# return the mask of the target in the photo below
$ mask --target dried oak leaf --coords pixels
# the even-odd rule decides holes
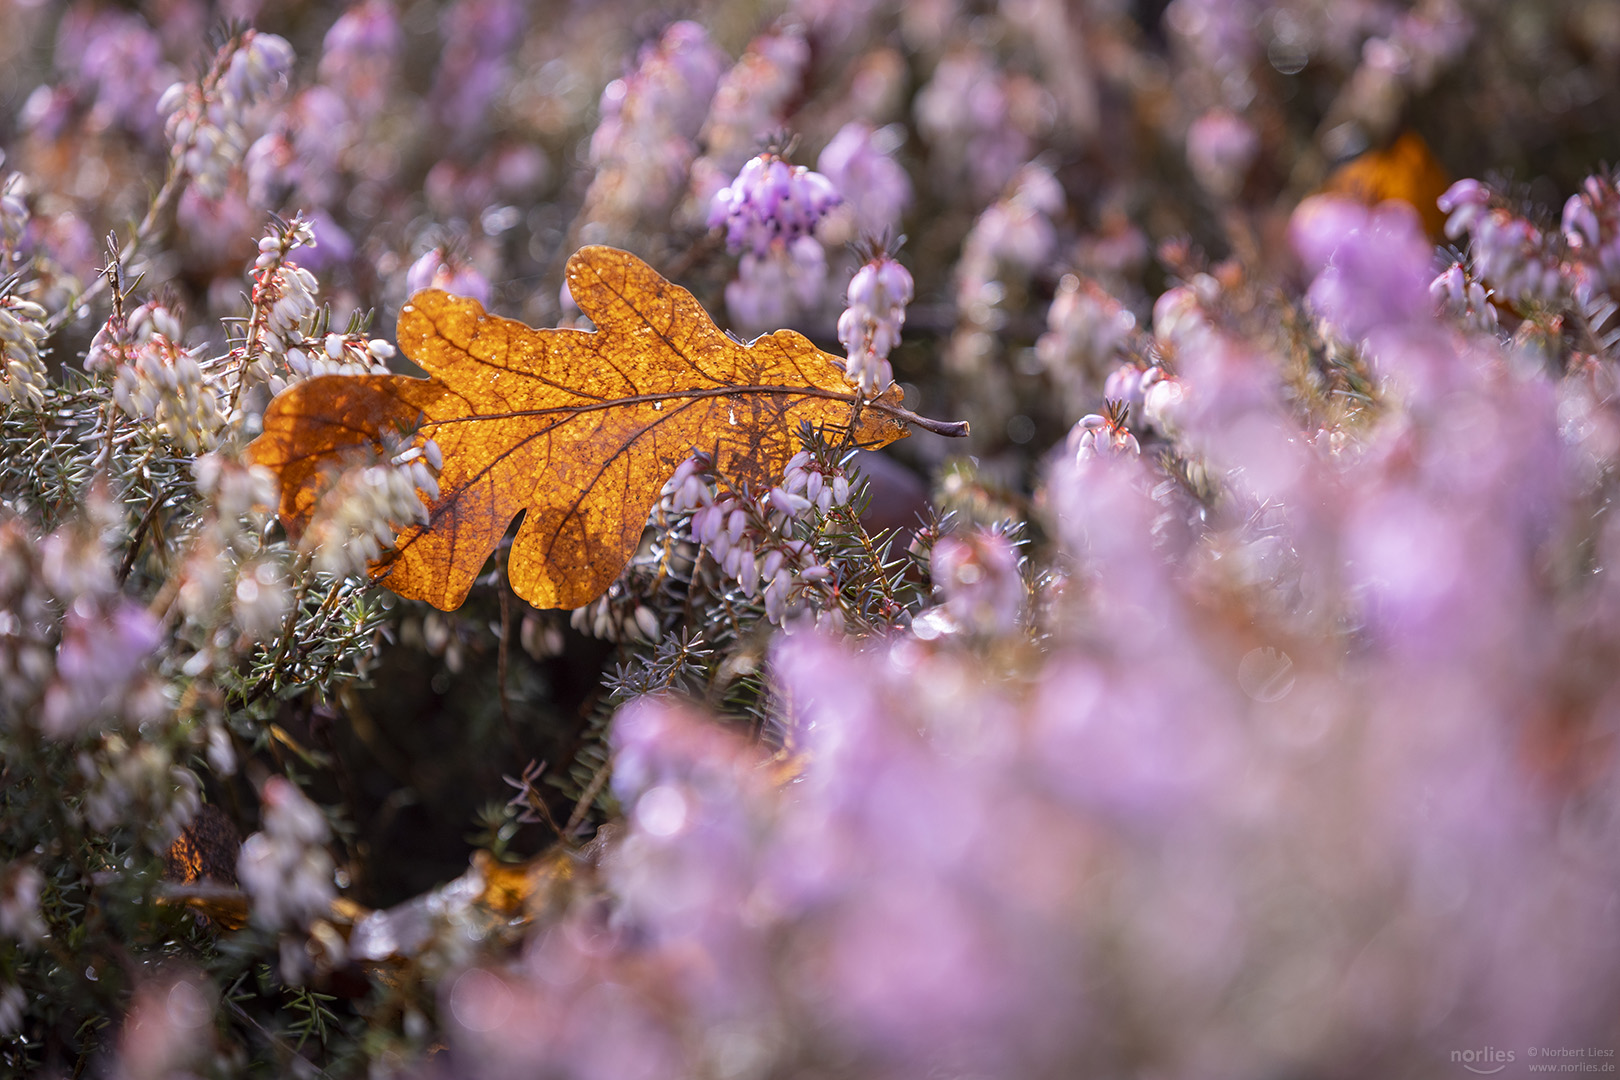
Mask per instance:
[[[307,524],[331,469],[357,450],[381,446],[382,434],[417,429],[444,454],[438,497],[427,501],[428,521],[405,529],[373,575],[397,592],[447,610],[460,606],[479,571],[515,517],[525,515],[510,552],[508,574],[516,592],[536,607],[578,607],[602,595],[630,559],[662,486],[694,448],[713,454],[720,472],[759,488],[776,482],[796,448],[796,430],[804,423],[842,430],[855,418],[854,440],[877,447],[907,435],[907,421],[947,434],[964,434],[967,426],[925,421],[902,409],[898,387],[860,409],[838,361],[798,333],[782,330],[743,345],[722,333],[694,297],[627,252],[595,245],[576,252],[566,270],[572,297],[597,330],[537,329],[486,313],[477,302],[433,290],[416,293],[401,312],[397,335],[400,348],[433,377],[325,376],[298,383],[274,399],[265,413],[263,434],[248,448],[252,460],[279,473],[281,519],[295,539]]]

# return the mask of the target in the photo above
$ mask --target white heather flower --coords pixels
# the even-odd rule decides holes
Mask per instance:
[[[362,334],[348,334],[328,333],[319,343],[305,342],[300,346],[287,349],[285,363],[294,376],[301,378],[330,375],[388,374],[388,369],[384,361],[394,353],[393,345],[380,339],[368,339]]]
[[[45,311],[40,305],[10,295],[0,296],[0,405],[27,402],[37,407],[43,403],[47,380],[45,366],[39,355],[38,344],[45,335]]]
[[[250,30],[244,33],[233,52],[216,60],[217,79],[212,75],[201,83],[176,82],[158,100],[158,110],[165,118],[165,131],[176,159],[190,176],[203,195],[215,200],[225,194],[233,172],[247,150],[248,109],[277,86],[290,70],[295,58],[289,43],[276,35]]]
[[[107,735],[97,752],[80,753],[76,764],[87,786],[82,805],[87,822],[98,831],[107,832],[121,825],[143,826],[145,843],[153,851],[163,853],[196,814],[201,804],[198,780],[189,770],[173,763],[169,749],[144,741],[131,746],[121,735]]]
[[[253,898],[253,920],[272,929],[301,927],[327,910],[335,896],[332,859],[324,847],[330,833],[323,813],[290,782],[279,776],[267,780],[261,795],[264,807],[263,830],[252,835],[243,843],[236,870],[243,889]]]
[[[7,985],[0,993],[0,1036],[10,1036],[20,1030],[27,999],[20,987]]]
[[[246,382],[267,384],[272,392],[278,392],[289,382],[328,370],[311,364],[310,355],[321,351],[324,343],[306,341],[303,328],[314,321],[318,311],[319,284],[312,273],[288,257],[297,249],[316,246],[314,230],[309,220],[300,215],[285,223],[273,223],[259,243],[259,255],[250,271],[252,312],[244,345],[233,354],[244,366],[240,376]],[[380,370],[368,358],[363,362],[356,356],[353,363],[333,364],[332,373],[362,373]]]
[[[232,600],[233,621],[252,640],[268,640],[280,633],[285,616],[293,601],[285,572],[279,562],[267,558],[243,565],[238,572]]]
[[[152,304],[139,309],[130,321],[135,337],[132,354],[118,368],[113,387],[114,399],[128,415],[149,421],[161,437],[192,454],[212,449],[225,420],[217,388],[209,381],[198,361],[206,346],[186,350],[178,342],[178,335],[171,336],[171,320],[137,319]]]
[[[222,518],[235,519],[251,513],[269,510],[276,505],[278,488],[274,474],[264,467],[210,452],[195,458],[192,467],[199,493],[208,499],[215,512]]]
[[[1140,447],[1137,439],[1127,428],[1128,405],[1111,400],[1106,406],[1104,414],[1090,414],[1084,417],[1071,429],[1067,441],[1068,448],[1080,462],[1096,456],[1139,455]]]
[[[1064,274],[1048,312],[1048,331],[1037,341],[1036,352],[1046,369],[1075,397],[1088,396],[1107,375],[1122,349],[1136,329],[1136,319],[1132,312],[1096,282],[1073,274]]]
[[[0,936],[27,945],[34,944],[45,936],[47,929],[40,912],[39,904],[44,882],[42,873],[33,864],[15,863],[0,871]]]
[[[419,487],[435,498],[438,490],[427,451],[409,456],[410,450],[390,462],[353,466],[341,472],[316,505],[312,518],[300,542],[300,550],[312,553],[315,570],[340,576],[364,573],[368,565],[392,544],[400,526],[428,521],[427,508],[418,492]]]

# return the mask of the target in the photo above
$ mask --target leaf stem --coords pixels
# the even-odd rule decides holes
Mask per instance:
[[[891,405],[879,400],[867,400],[863,406],[883,412],[908,424],[941,436],[956,438],[966,437],[970,432],[969,421],[941,421],[919,415],[901,406]]]

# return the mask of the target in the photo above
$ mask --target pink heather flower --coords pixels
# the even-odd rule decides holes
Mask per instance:
[[[621,231],[642,218],[667,212],[685,189],[695,150],[693,141],[701,128],[727,59],[700,24],[684,21],[672,24],[657,41],[642,48],[635,71],[608,83],[600,96],[600,119],[589,145],[589,160],[597,171],[585,200],[593,225]]]
[[[698,207],[704,206],[776,130],[782,127],[789,105],[800,92],[810,57],[810,48],[798,27],[789,27],[757,36],[741,57],[719,80],[699,137],[704,153],[692,166],[691,190]]]
[[[94,611],[77,603],[65,618],[56,660],[57,679],[46,693],[41,719],[42,730],[54,738],[71,738],[89,726],[119,715],[137,696],[129,693],[145,661],[157,648],[162,638],[157,620],[138,604],[118,602],[108,611]]]
[[[1454,240],[1472,232],[1484,215],[1491,198],[1490,191],[1480,181],[1473,179],[1464,179],[1456,182],[1438,199],[1437,206],[1449,216],[1445,228],[1446,237]]]
[[[1128,415],[1140,418],[1143,414],[1143,398],[1147,383],[1148,372],[1155,369],[1144,369],[1136,364],[1127,362],[1116,367],[1108,376],[1104,384],[1103,393],[1105,400],[1119,401],[1130,410]]]
[[[162,42],[139,15],[108,13],[94,16],[88,24],[79,67],[79,78],[94,88],[94,101],[89,119],[90,127],[100,129],[119,127],[143,136],[155,134],[162,122],[155,105],[163,91],[177,77],[174,67],[163,60]]]
[[[1487,213],[1478,223],[1474,231],[1472,250],[1476,272],[1498,292],[1509,298],[1531,302],[1553,302],[1563,290],[1562,269],[1559,263],[1555,237],[1545,234],[1535,224],[1502,208]]]
[[[749,333],[767,332],[786,325],[802,311],[813,308],[820,302],[827,274],[825,251],[813,236],[804,235],[789,243],[773,243],[763,255],[746,249],[739,260],[738,276],[726,286],[725,295],[728,312],[740,330]]]
[[[866,123],[852,122],[842,127],[820,154],[816,168],[829,179],[852,213],[857,236],[877,236],[897,231],[904,211],[913,199],[912,186],[904,168],[891,156],[904,137],[903,130],[898,124],[876,130]]]
[[[319,70],[320,80],[340,95],[359,119],[373,117],[383,108],[395,80],[398,61],[405,40],[395,10],[389,0],[359,0],[335,21],[324,38]]]
[[[250,30],[243,34],[240,46],[230,58],[223,83],[226,98],[245,105],[264,97],[289,75],[296,57],[288,41],[276,35]]]
[[[1020,572],[1017,548],[1006,536],[983,531],[941,537],[931,549],[930,576],[944,594],[946,608],[959,625],[973,632],[987,634],[1009,634],[1016,630],[1026,604],[1027,590]]]
[[[293,207],[314,208],[335,204],[341,190],[342,155],[352,139],[354,126],[345,102],[334,90],[317,84],[299,93],[278,115],[272,129],[255,141],[244,157],[243,166],[248,179],[248,198],[256,206],[276,212]]]
[[[1495,329],[1499,320],[1496,309],[1489,299],[1491,293],[1475,278],[1469,276],[1461,263],[1453,263],[1449,268],[1436,277],[1430,286],[1430,295],[1437,306],[1461,318],[1467,324],[1482,329]]]
[[[1296,250],[1316,277],[1308,293],[1311,304],[1349,339],[1359,339],[1380,328],[1401,326],[1430,316],[1428,288],[1433,276],[1433,250],[1413,209],[1391,201],[1373,209],[1335,196],[1314,196],[1299,204],[1290,223],[1290,235]]]
[[[1620,190],[1613,175],[1587,177],[1580,190],[1566,202],[1562,217],[1562,233],[1575,265],[1569,269],[1576,281],[1579,299],[1589,300],[1599,286],[1612,290],[1620,281]],[[1585,273],[1578,273],[1577,268],[1585,269]]]
[[[894,380],[888,356],[898,342],[905,318],[905,307],[913,298],[914,284],[910,273],[898,262],[882,252],[858,269],[850,282],[847,293],[848,306],[838,321],[838,337],[847,350],[846,376],[869,398],[882,394]]]
[[[987,200],[994,197],[1029,159],[1033,140],[1012,115],[1015,83],[984,51],[976,47],[954,51],[941,58],[930,81],[917,94],[914,106],[917,128],[943,166],[937,176],[942,183],[954,183],[965,173],[976,199]]]
[[[1136,331],[1136,319],[1133,313],[1095,281],[1066,273],[1061,280],[1047,315],[1048,330],[1036,342],[1036,353],[1049,372],[1076,397],[1094,394],[1098,384],[1117,361],[1118,355]],[[1110,397],[1130,396],[1110,393]]]
[[[450,254],[442,248],[434,248],[420,256],[407,271],[405,282],[407,295],[429,288],[441,289],[450,293],[475,299],[487,307],[491,297],[491,288],[487,280],[470,264]]]
[[[206,1071],[209,1059],[215,1052],[213,1025],[218,992],[213,983],[199,973],[179,972],[171,968],[137,983],[119,1038],[117,1075],[124,1080],[158,1080],[163,1077],[193,1076]]]
[[[1238,194],[1259,150],[1259,135],[1248,122],[1229,110],[1217,108],[1205,113],[1192,123],[1187,133],[1187,153],[1194,175],[1207,191],[1219,199],[1230,199]]]
[[[264,807],[262,830],[249,836],[242,846],[236,870],[243,889],[252,897],[252,915],[254,922],[271,929],[300,927],[327,911],[335,894],[332,859],[324,847],[330,832],[323,812],[286,778],[272,776],[265,784],[260,796]]]
[[[727,249],[734,254],[746,250],[765,256],[775,242],[790,245],[811,235],[819,222],[842,198],[828,178],[803,166],[795,166],[768,152],[748,160],[731,184],[714,194],[707,222],[711,228],[726,227]]]
[[[508,55],[520,40],[525,20],[524,6],[513,0],[457,0],[441,13],[440,24],[444,46],[429,100],[439,124],[456,140],[481,129],[485,114],[505,84],[509,74]]]

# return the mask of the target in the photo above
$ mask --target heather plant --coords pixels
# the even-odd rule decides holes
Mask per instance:
[[[1620,609],[1612,503],[1620,459],[1620,182],[1618,24],[1600,2],[852,0],[653,4],[75,2],[0,5],[0,359],[0,1067],[13,1076],[639,1077],[1520,1076],[1545,1063],[1609,1072],[1620,1049]],[[564,284],[568,257],[594,243],[634,252],[741,339],[793,328],[822,349],[851,420],[792,426],[768,482],[730,470],[721,432],[762,423],[735,412],[674,452],[625,525],[640,541],[606,589],[571,611],[531,607],[516,531],[501,539],[454,611],[394,593],[377,577],[462,479],[425,408],[293,480],[253,442],[293,406],[415,373],[400,316],[420,289],[442,289],[534,326],[620,331],[635,320]],[[876,452],[856,435],[903,399],[907,413],[967,419],[972,433],[935,422]],[[579,352],[604,378],[617,353]]]

